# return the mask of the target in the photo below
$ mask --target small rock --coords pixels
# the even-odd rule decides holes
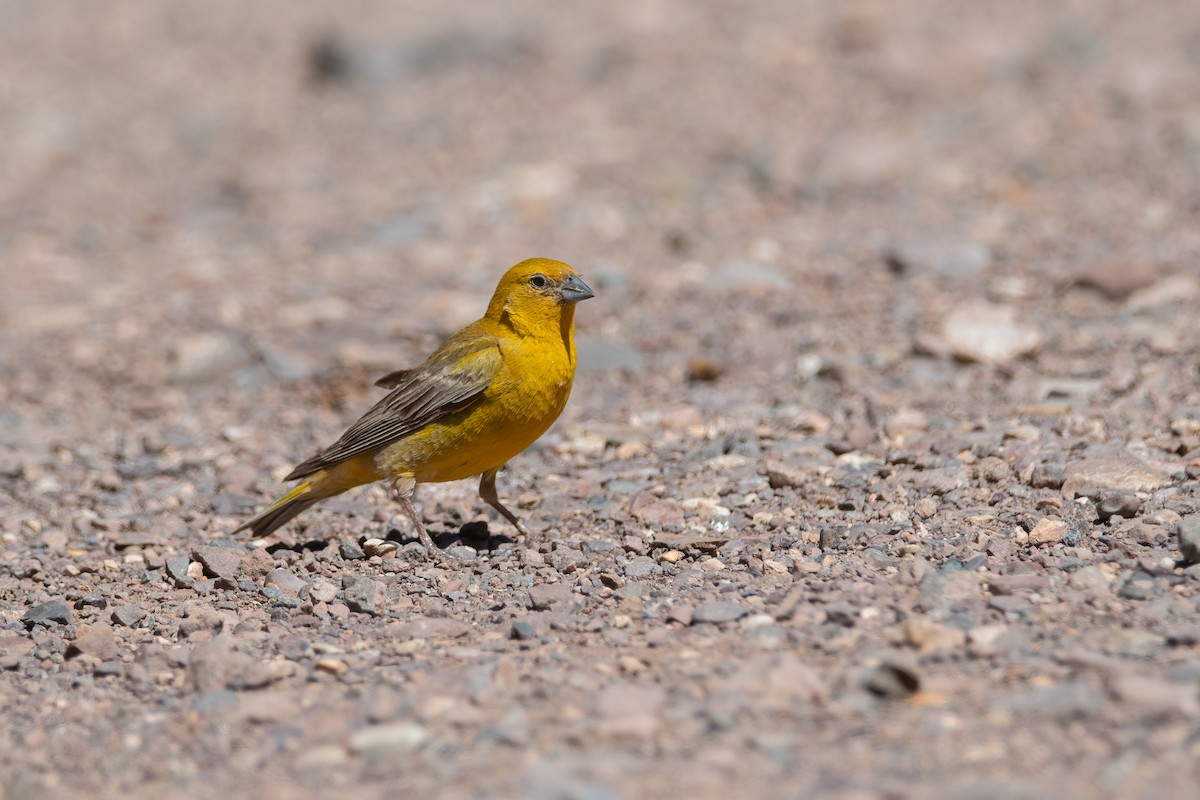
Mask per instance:
[[[1076,494],[1085,490],[1107,490],[1117,492],[1133,492],[1154,490],[1169,485],[1173,482],[1174,467],[1164,464],[1151,464],[1127,453],[1108,456],[1096,456],[1084,458],[1067,465],[1066,478],[1062,486],[1064,493]]]
[[[987,247],[975,242],[951,239],[915,239],[893,245],[885,255],[885,263],[895,274],[904,275],[912,273],[928,273],[955,278],[964,278],[976,273],[987,267],[991,260],[991,253]]]
[[[240,547],[235,548],[209,545],[200,545],[192,549],[192,557],[203,566],[205,574],[213,578],[224,578],[236,580],[241,571],[241,564],[246,552]]]
[[[110,618],[113,622],[126,627],[133,627],[142,620],[147,617],[147,612],[138,606],[133,604],[123,604],[112,611]]]
[[[240,567],[241,572],[246,576],[253,579],[264,578],[276,565],[271,555],[263,548],[255,547],[246,552],[241,556]]]
[[[73,621],[73,615],[67,604],[59,600],[50,600],[33,607],[26,612],[22,619],[25,625],[31,628],[38,624],[56,623],[65,625]]]
[[[373,579],[364,577],[351,578],[344,588],[346,604],[350,610],[377,616],[382,611],[384,592],[383,584]]]
[[[902,699],[917,693],[921,688],[922,679],[919,667],[909,655],[902,653],[888,653],[879,658],[878,662],[869,668],[861,678],[862,687],[872,694],[885,699]]]
[[[1180,549],[1183,559],[1193,562],[1200,562],[1200,516],[1189,516],[1183,518],[1179,524],[1178,537]]]
[[[351,751],[361,756],[379,758],[383,757],[392,758],[416,752],[428,739],[428,734],[423,727],[410,722],[398,722],[389,724],[372,726],[359,731],[350,737],[348,746]]]
[[[1043,518],[1037,522],[1033,529],[1029,532],[1028,539],[1029,543],[1034,546],[1040,546],[1061,543],[1067,534],[1068,528],[1066,522],[1057,519]]]
[[[176,556],[167,559],[165,563],[165,568],[168,575],[174,582],[177,587],[184,588],[190,588],[195,582],[188,573],[189,567],[191,562],[189,558],[182,556]]]
[[[80,625],[75,638],[67,649],[66,657],[71,658],[85,654],[93,657],[101,662],[112,661],[118,657],[119,645],[112,629],[105,625]]]
[[[671,549],[673,550],[667,550],[659,555],[659,560],[671,564],[677,563],[685,557],[685,555],[682,551]]]
[[[313,601],[318,602],[330,603],[336,598],[338,590],[337,586],[331,581],[323,577],[319,577],[312,580],[310,591],[310,597]]]
[[[1134,571],[1117,592],[1118,596],[1130,600],[1147,600],[1157,594],[1157,588],[1153,576],[1141,571]]]
[[[537,635],[535,628],[528,620],[518,620],[513,622],[511,632],[511,638],[518,640],[527,641],[535,639]]]
[[[912,617],[905,622],[903,628],[906,641],[913,647],[923,654],[950,652],[961,648],[966,643],[966,634],[962,631],[936,622],[926,617]]]
[[[1135,494],[1120,493],[1106,496],[1097,503],[1096,508],[1097,516],[1102,522],[1106,522],[1116,515],[1126,519],[1132,519],[1141,508],[1142,502]]]
[[[363,542],[362,546],[364,554],[369,557],[378,556],[385,558],[398,551],[398,544],[393,541],[376,538],[368,538]]]
[[[1151,286],[1161,278],[1160,267],[1152,262],[1136,260],[1134,261],[1114,261],[1093,266],[1080,273],[1075,280],[1077,285],[1096,289],[1107,298],[1114,301],[1123,299],[1142,289]]]
[[[315,670],[335,676],[339,676],[347,672],[349,668],[346,662],[335,658],[321,658],[314,662],[313,666]]]
[[[720,624],[736,621],[747,613],[746,609],[737,603],[730,601],[710,601],[697,606],[692,615],[692,623]]]
[[[557,606],[573,602],[574,594],[571,586],[564,581],[552,584],[540,584],[530,587],[528,591],[529,605],[531,609],[538,611],[550,610]]]
[[[682,529],[685,517],[683,508],[677,501],[667,498],[658,498],[648,492],[644,492],[635,497],[629,512],[644,525],[657,527],[664,530],[677,531]]]
[[[339,551],[343,559],[352,560],[359,560],[365,558],[366,554],[362,547],[357,542],[350,540],[344,540],[339,545]]]
[[[1016,322],[1017,312],[1014,307],[984,303],[967,303],[950,312],[943,322],[941,337],[948,351],[961,360],[1003,366],[1035,350],[1043,340],[1039,329]]]
[[[285,592],[297,597],[307,584],[304,580],[293,574],[288,570],[281,568],[275,568],[268,573],[265,577],[265,582],[267,586],[274,586]]]
[[[760,474],[767,476],[770,487],[774,489],[801,487],[806,484],[809,478],[809,473],[803,468],[791,465],[781,461],[768,461],[760,469]]]
[[[641,580],[649,577],[660,570],[654,559],[648,556],[641,555],[631,558],[625,567],[624,572],[626,578],[633,580]]]

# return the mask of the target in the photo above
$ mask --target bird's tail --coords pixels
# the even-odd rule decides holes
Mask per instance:
[[[339,494],[351,488],[384,478],[376,469],[369,453],[344,461],[306,476],[305,480],[249,521],[237,528],[234,533],[249,529],[257,536],[265,536],[290,520],[320,500]]]
[[[298,485],[257,515],[233,531],[235,533],[248,529],[256,536],[260,537],[268,534],[286,523],[326,496],[315,490],[325,473],[320,473]]]

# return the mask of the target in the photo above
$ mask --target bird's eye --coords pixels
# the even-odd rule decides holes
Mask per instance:
[[[548,283],[546,276],[539,274],[535,274],[530,279],[530,283],[534,288],[542,289],[546,287]]]

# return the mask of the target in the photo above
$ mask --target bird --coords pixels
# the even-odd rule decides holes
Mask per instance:
[[[534,257],[510,267],[501,278],[483,316],[446,340],[419,367],[394,371],[375,382],[390,391],[328,447],[296,466],[283,481],[303,481],[234,531],[265,536],[321,500],[365,484],[387,480],[429,554],[439,553],[414,507],[413,497],[418,484],[459,480],[479,475],[479,496],[524,535],[528,533],[521,521],[500,501],[495,483],[499,469],[539,438],[558,419],[570,396],[576,368],[574,306],[596,294],[566,262]]]

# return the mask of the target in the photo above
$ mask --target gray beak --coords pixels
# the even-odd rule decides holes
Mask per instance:
[[[571,275],[563,284],[559,292],[562,302],[573,304],[591,298],[595,297],[595,292],[589,287],[576,275]]]

